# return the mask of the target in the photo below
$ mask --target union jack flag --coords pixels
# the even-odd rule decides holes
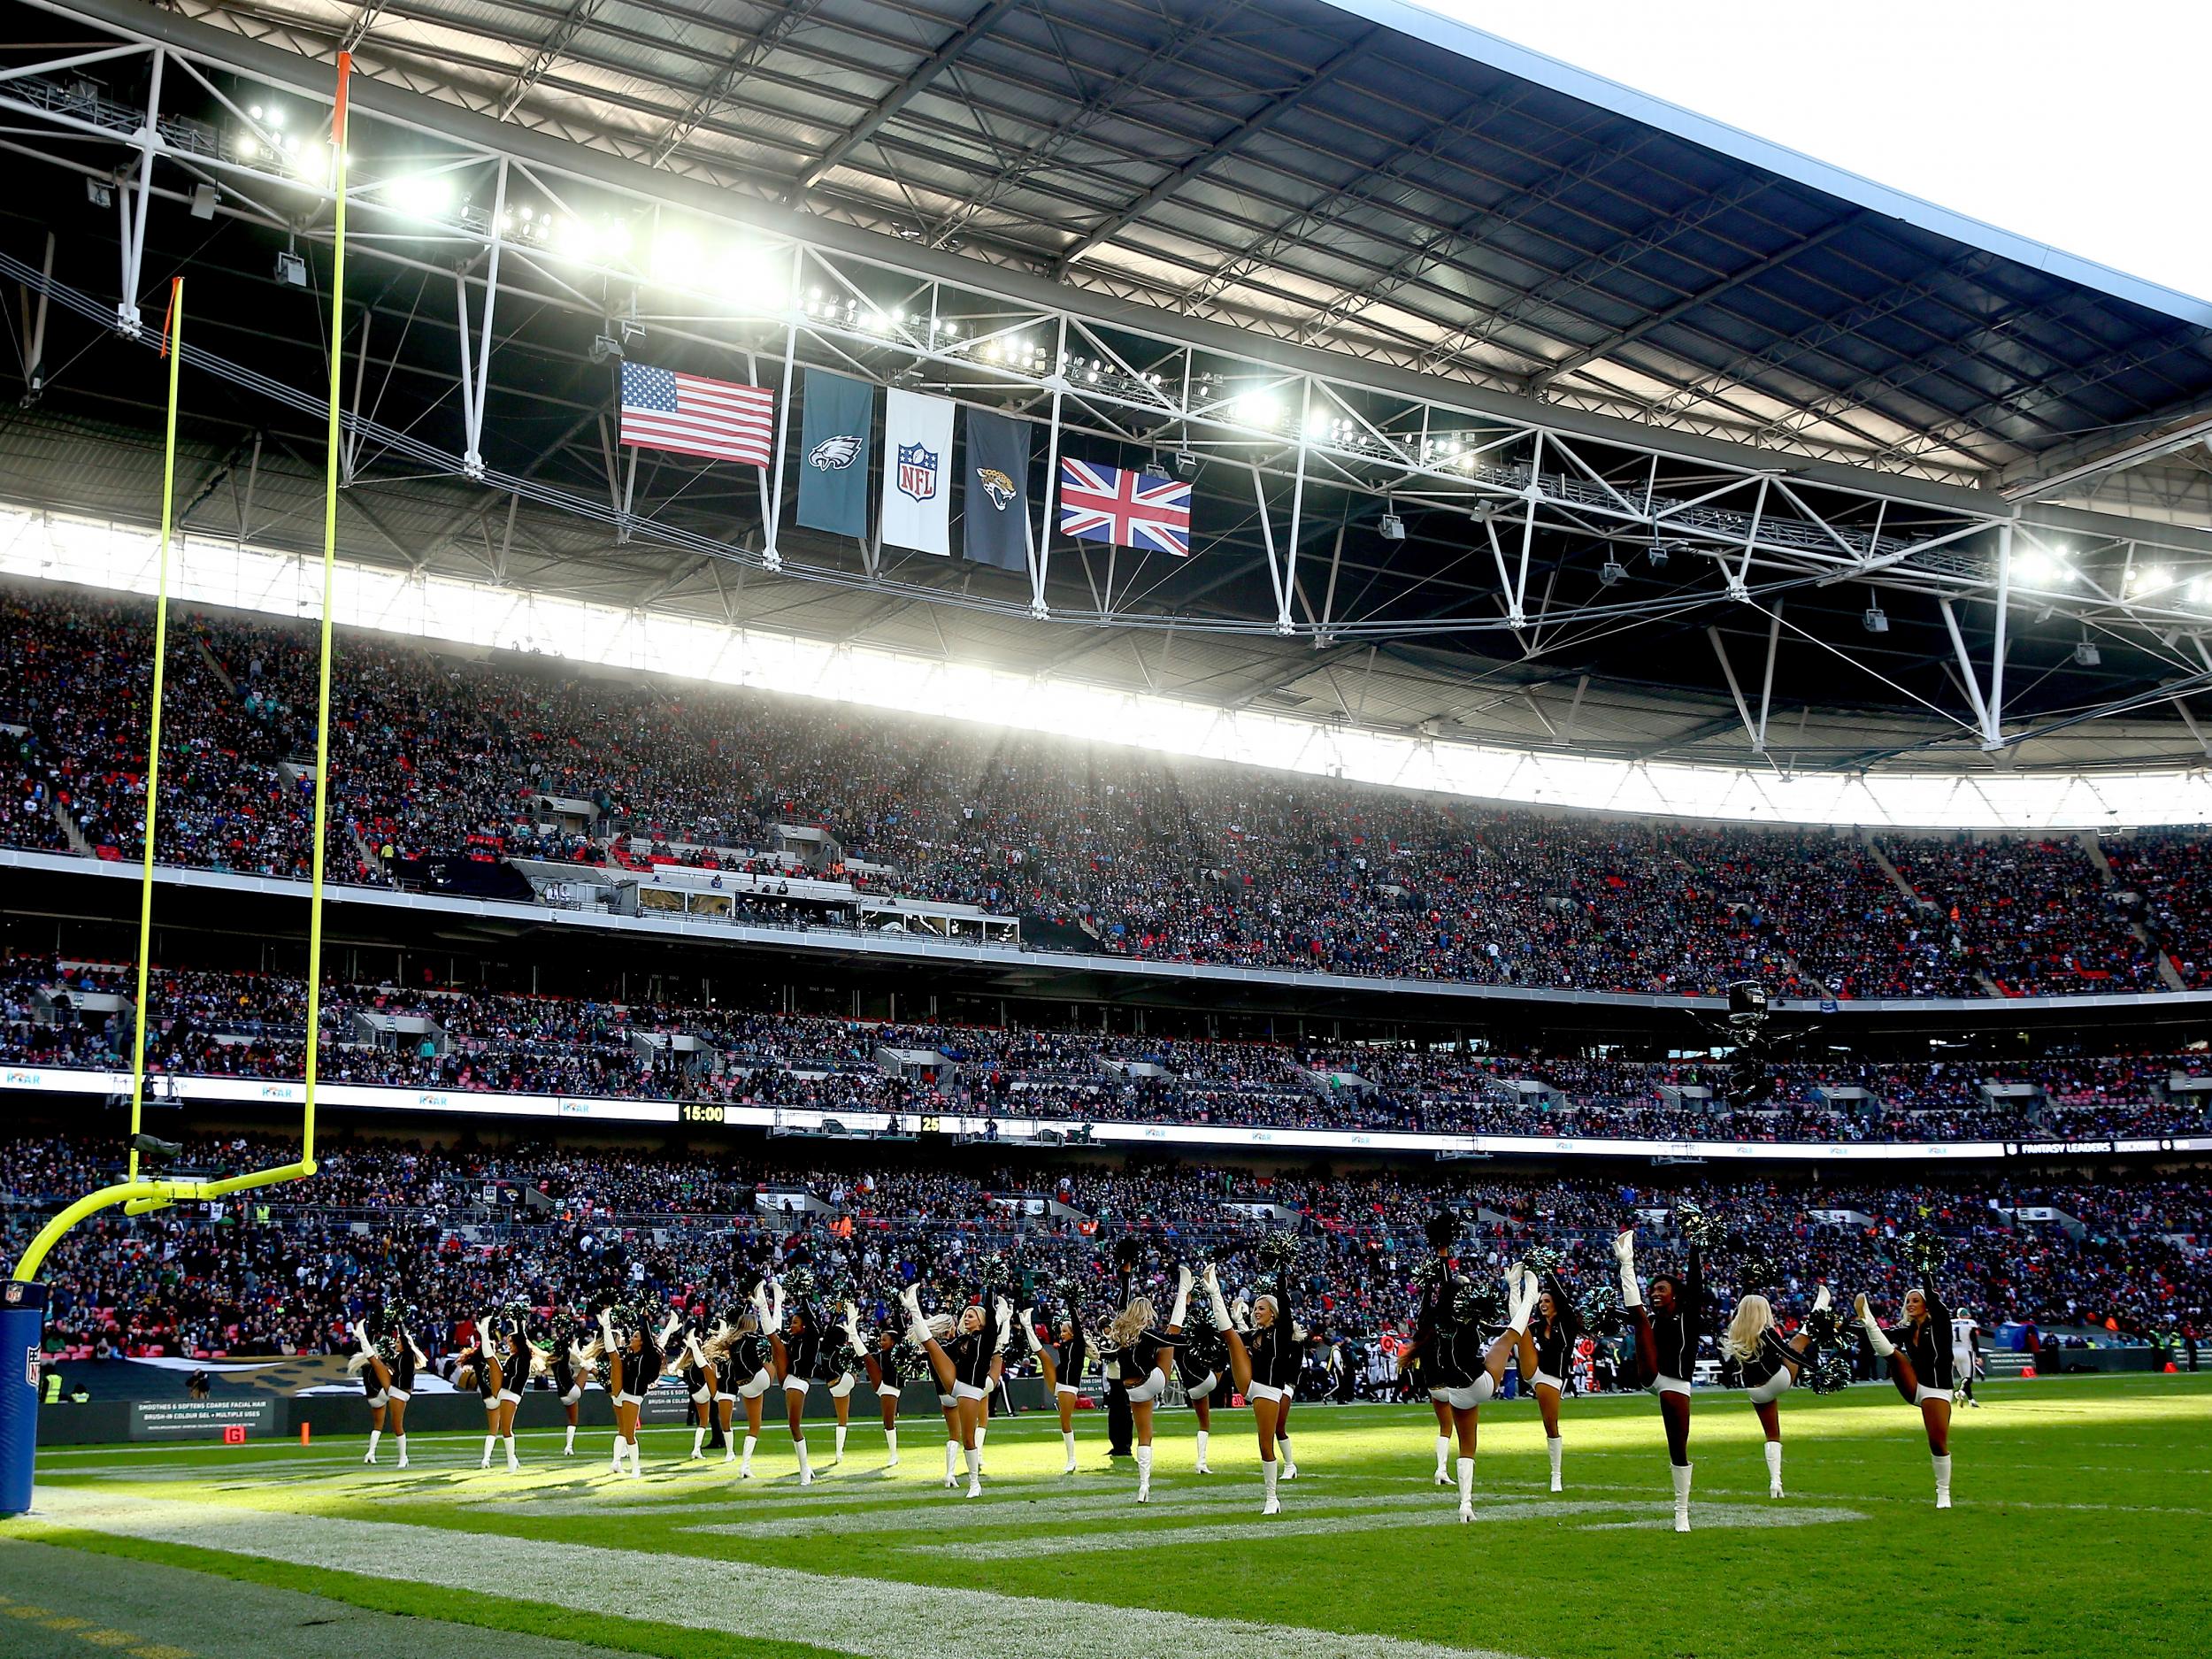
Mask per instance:
[[[1060,532],[1070,538],[1098,541],[1140,549],[1157,549],[1179,557],[1189,556],[1192,484],[1133,470],[1063,457],[1059,480]]]

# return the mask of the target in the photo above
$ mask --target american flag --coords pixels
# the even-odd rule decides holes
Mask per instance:
[[[770,464],[773,395],[768,389],[626,362],[621,365],[621,415],[619,437],[622,443],[703,456],[763,467]]]
[[[1059,481],[1060,531],[1071,538],[1099,541],[1134,549],[1161,550],[1178,557],[1189,556],[1191,483],[1139,472],[1063,457]]]

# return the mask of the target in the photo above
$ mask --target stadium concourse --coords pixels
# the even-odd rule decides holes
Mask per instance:
[[[763,1655],[764,1659],[2005,1659],[2197,1651],[2212,1623],[2212,305],[1965,219],[1394,0],[0,0],[1,265],[13,354],[0,374],[0,1654]]]

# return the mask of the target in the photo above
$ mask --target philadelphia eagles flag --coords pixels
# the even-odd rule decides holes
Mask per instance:
[[[1031,448],[1030,423],[1009,417],[971,409],[966,411],[966,450],[964,480],[964,551],[967,559],[1018,572],[1028,569],[1031,536],[1027,496]]]
[[[874,389],[868,382],[810,367],[804,373],[797,522],[809,528],[865,540],[868,534],[868,471]]]

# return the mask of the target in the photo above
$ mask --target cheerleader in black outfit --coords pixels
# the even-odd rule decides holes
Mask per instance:
[[[1878,1323],[1863,1294],[1857,1296],[1854,1311],[1877,1356],[1890,1362],[1892,1379],[1904,1399],[1921,1411],[1932,1458],[1938,1509],[1950,1509],[1952,1462],[1947,1441],[1956,1378],[1951,1342],[1951,1312],[1932,1288],[1915,1287],[1907,1291],[1902,1305],[1903,1323],[1886,1333]]]
[[[1572,1357],[1583,1330],[1580,1316],[1555,1273],[1540,1276],[1537,1300],[1527,1328],[1519,1340],[1519,1366],[1523,1380],[1529,1384],[1537,1401],[1546,1433],[1551,1492],[1561,1492],[1563,1443],[1560,1432],[1560,1408]]]
[[[427,1363],[406,1327],[403,1312],[397,1302],[387,1302],[351,1327],[359,1349],[349,1359],[348,1371],[360,1377],[372,1415],[372,1429],[364,1463],[375,1464],[380,1440],[388,1421],[398,1448],[397,1468],[409,1467],[404,1416],[418,1367]]]
[[[1204,1475],[1212,1473],[1208,1461],[1212,1401],[1217,1392],[1225,1396],[1229,1366],[1227,1345],[1211,1321],[1210,1310],[1202,1302],[1187,1312],[1187,1325],[1171,1321],[1170,1333],[1178,1339],[1174,1351],[1178,1375],[1196,1418],[1194,1473]],[[1288,1479],[1288,1448],[1279,1421],[1278,1438]],[[1286,1410],[1288,1395],[1282,1403]]]
[[[1694,1240],[1687,1243],[1687,1277],[1663,1274],[1652,1279],[1650,1308],[1647,1309],[1633,1264],[1633,1229],[1622,1231],[1614,1242],[1619,1268],[1623,1310],[1631,1318],[1640,1369],[1658,1394],[1668,1445],[1675,1498],[1675,1532],[1689,1532],[1693,1468],[1688,1451],[1691,1388],[1703,1319],[1704,1290],[1700,1254]]]
[[[949,1342],[940,1340],[920,1311],[918,1286],[910,1285],[901,1297],[910,1317],[910,1340],[928,1356],[942,1392],[949,1390],[955,1401],[951,1420],[964,1453],[969,1475],[968,1497],[981,1496],[981,1449],[977,1432],[981,1423],[999,1333],[1010,1318],[1011,1309],[986,1286],[982,1303],[965,1308],[956,1321]]]
[[[1072,1475],[1078,1471],[1073,1414],[1079,1394],[1079,1381],[1087,1355],[1088,1341],[1081,1329],[1073,1288],[1067,1291],[1068,1307],[1054,1328],[1054,1340],[1048,1343],[1039,1339],[1034,1309],[1022,1310],[1021,1325],[1043,1372],[1046,1390],[1057,1411],[1065,1456],[1063,1475]]]
[[[1781,1474],[1782,1451],[1778,1403],[1781,1394],[1791,1389],[1813,1359],[1811,1332],[1802,1331],[1786,1341],[1780,1334],[1770,1301],[1763,1294],[1748,1294],[1740,1300],[1722,1340],[1723,1354],[1737,1363],[1748,1398],[1764,1433],[1764,1455],[1770,1476],[1770,1497],[1778,1499],[1785,1495]],[[1816,1313],[1828,1310],[1831,1294],[1824,1285],[1813,1306]]]
[[[565,1421],[565,1456],[572,1456],[579,1418],[579,1409],[588,1367],[580,1370],[572,1331],[565,1333],[557,1326],[554,1346],[546,1361],[556,1392],[564,1410]],[[565,1318],[562,1325],[572,1323]]]
[[[757,1281],[750,1295],[750,1312],[743,1317],[728,1343],[725,1389],[733,1396],[731,1417],[733,1420],[735,1402],[742,1402],[747,1425],[739,1473],[741,1480],[752,1478],[752,1458],[762,1431],[764,1396],[774,1385],[777,1348],[772,1335],[780,1320],[780,1289],[772,1304],[765,1286]]]
[[[1137,1502],[1148,1503],[1154,1462],[1154,1414],[1156,1404],[1165,1393],[1171,1369],[1174,1366],[1177,1335],[1185,1321],[1193,1277],[1187,1265],[1179,1269],[1179,1291],[1167,1327],[1156,1327],[1155,1307],[1148,1296],[1135,1295],[1109,1325],[1104,1341],[1118,1356],[1136,1440],[1134,1455],[1139,1478]]]
[[[487,1315],[476,1321],[472,1342],[455,1354],[456,1366],[453,1379],[456,1388],[478,1392],[487,1414],[487,1431],[480,1470],[490,1470],[494,1449],[498,1443],[504,1373],[492,1319]],[[511,1472],[515,1466],[511,1446],[509,1452]]]
[[[672,1335],[680,1321],[672,1313],[666,1325],[657,1333],[646,1329],[646,1316],[637,1310],[627,1314],[627,1327],[618,1331],[611,1310],[601,1310],[600,1325],[608,1371],[607,1386],[613,1396],[617,1433],[613,1461],[614,1472],[619,1473],[626,1453],[633,1478],[641,1478],[638,1435],[642,1400],[664,1367],[664,1344]]]
[[[504,1312],[499,1327],[503,1372],[498,1432],[504,1443],[510,1472],[518,1471],[514,1430],[522,1394],[533,1376],[544,1369],[545,1356],[528,1337],[530,1309],[522,1303],[511,1303]]]
[[[901,1347],[895,1327],[887,1326],[879,1332],[872,1346],[861,1347],[857,1340],[857,1309],[848,1302],[848,1328],[856,1335],[856,1346],[880,1408],[887,1445],[887,1470],[899,1467],[897,1422],[903,1384],[913,1379],[908,1349]],[[951,1463],[949,1440],[948,1472]]]
[[[824,1334],[818,1317],[808,1294],[811,1282],[803,1279],[793,1286],[794,1294],[787,1317],[777,1322],[775,1341],[776,1370],[782,1382],[789,1429],[800,1472],[799,1486],[811,1486],[814,1477],[802,1420],[807,1396],[823,1358]],[[777,1286],[778,1306],[781,1306],[782,1286]]]
[[[1413,1335],[1402,1363],[1418,1365],[1434,1401],[1440,1399],[1450,1409],[1457,1454],[1455,1467],[1461,1522],[1473,1520],[1472,1498],[1480,1406],[1495,1396],[1517,1354],[1538,1297],[1536,1277],[1517,1263],[1506,1275],[1509,1318],[1507,1329],[1486,1342],[1479,1294],[1473,1283],[1453,1271],[1451,1255],[1457,1223],[1441,1215],[1430,1222],[1429,1237],[1436,1253],[1418,1278],[1421,1292]]]
[[[1295,1248],[1286,1238],[1274,1252],[1279,1256],[1276,1291],[1258,1297],[1252,1305],[1250,1338],[1238,1329],[1222,1296],[1215,1268],[1209,1263],[1202,1277],[1210,1310],[1227,1348],[1232,1381],[1252,1403],[1262,1463],[1264,1497],[1263,1515],[1279,1513],[1277,1432],[1285,1380],[1294,1377],[1300,1356],[1292,1336],[1291,1278]]]
[[[680,1333],[674,1357],[691,1405],[694,1420],[694,1442],[688,1461],[703,1461],[706,1440],[715,1425],[719,1379],[718,1356],[710,1351],[714,1340],[713,1331],[703,1317],[688,1320]]]

